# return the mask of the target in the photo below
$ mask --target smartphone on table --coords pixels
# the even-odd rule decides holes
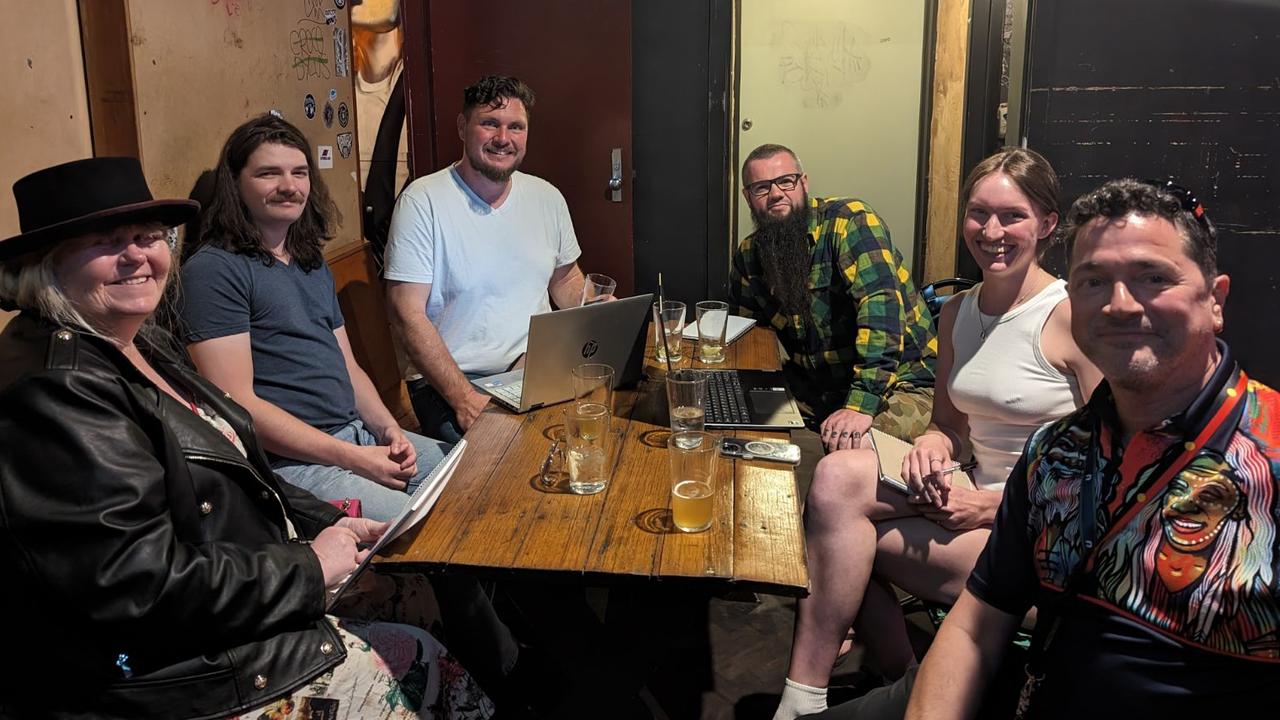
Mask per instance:
[[[779,462],[794,465],[800,462],[800,448],[795,444],[779,440],[753,439],[733,437],[726,437],[721,440],[720,452],[723,456],[739,458],[749,460],[761,460]]]

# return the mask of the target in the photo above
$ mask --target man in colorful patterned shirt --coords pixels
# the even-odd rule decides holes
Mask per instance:
[[[931,413],[937,343],[930,315],[890,239],[887,226],[868,205],[853,198],[809,198],[806,177],[796,155],[785,146],[768,144],[752,150],[742,166],[743,195],[751,209],[756,231],[741,242],[733,258],[729,291],[732,310],[774,329],[790,357],[783,368],[806,416],[819,427],[827,450],[853,448],[872,426],[909,442],[927,428]]]
[[[1272,704],[1280,673],[1280,550],[1276,530],[1280,512],[1280,395],[1247,377],[1217,336],[1230,280],[1216,271],[1216,235],[1197,200],[1181,187],[1112,180],[1074,203],[1065,232],[1072,249],[1069,288],[1075,340],[1107,378],[1084,408],[1036,432],[1011,476],[987,547],[920,669],[908,711],[908,718],[972,718],[982,700],[984,683],[1029,606],[1038,608],[1036,634],[1019,710],[1025,718],[1167,717],[1187,714],[1236,718]]]

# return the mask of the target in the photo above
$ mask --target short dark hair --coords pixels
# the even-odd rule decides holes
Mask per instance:
[[[518,78],[500,75],[488,75],[464,89],[462,114],[469,117],[474,108],[485,106],[495,109],[503,107],[512,99],[520,100],[524,107],[527,115],[531,115],[532,109],[535,103],[535,95],[532,89]]]
[[[233,131],[222,148],[214,175],[213,195],[203,214],[198,244],[210,244],[228,251],[259,258],[269,266],[275,259],[261,244],[261,236],[239,192],[238,178],[254,151],[263,144],[272,143],[284,145],[301,151],[306,158],[309,172],[310,192],[302,215],[288,230],[285,247],[294,262],[308,272],[324,265],[322,248],[334,236],[341,221],[341,215],[314,161],[307,138],[296,126],[272,114],[263,114],[244,123]]]
[[[743,162],[740,176],[745,184],[746,172],[747,165],[755,160],[766,159],[780,153],[786,153],[794,160],[799,170],[803,172],[800,160],[794,151],[784,145],[778,144],[767,143],[759,146],[752,150],[747,156]]]
[[[1058,213],[1058,202],[1060,187],[1057,175],[1050,163],[1037,152],[1019,147],[1007,147],[986,158],[973,168],[964,182],[961,193],[962,202],[967,203],[971,197],[975,186],[983,179],[995,173],[1000,173],[1008,177],[1027,198],[1045,215]],[[1038,241],[1036,249],[1037,259],[1042,260],[1046,252],[1055,243],[1056,233],[1051,233]]]
[[[1117,219],[1133,214],[1163,218],[1173,224],[1183,237],[1186,254],[1200,269],[1207,283],[1211,284],[1217,274],[1217,231],[1205,214],[1198,219],[1183,206],[1182,200],[1165,188],[1130,178],[1109,181],[1078,198],[1069,211],[1062,235],[1070,254],[1080,229],[1096,218]]]

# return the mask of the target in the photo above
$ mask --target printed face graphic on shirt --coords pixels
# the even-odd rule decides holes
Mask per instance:
[[[1178,470],[1161,492],[1149,497],[1144,494],[1160,473],[1165,449],[1181,450],[1181,440],[1172,445],[1129,443],[1121,457],[1101,457],[1098,468],[1104,481],[1098,513],[1100,528],[1108,528],[1120,515],[1128,519],[1099,540],[1094,550],[1097,601],[1128,614],[1155,632],[1234,656],[1280,658],[1280,646],[1275,641],[1280,623],[1280,587],[1274,570],[1280,551],[1280,504],[1267,451],[1256,439],[1273,433],[1260,424],[1280,411],[1280,404],[1271,393],[1248,407],[1244,431],[1236,433],[1223,451],[1207,449]],[[1074,441],[1074,432],[1065,432],[1049,446],[1033,449],[1029,490],[1031,528],[1036,540],[1032,549],[1041,581],[1061,588],[1088,554],[1082,546],[1077,517],[1086,446]],[[1125,512],[1136,503],[1137,513]]]
[[[1170,592],[1179,592],[1195,584],[1205,574],[1216,540],[1228,519],[1242,519],[1242,496],[1225,463],[1201,456],[1171,481],[1162,505],[1161,516],[1163,539],[1156,551],[1155,561],[1157,574]]]
[[[1229,467],[1207,458],[1203,464],[1199,458],[1171,481],[1162,511],[1162,521],[1166,538],[1176,548],[1185,552],[1203,551],[1218,534],[1227,518],[1238,514],[1242,498],[1240,491],[1229,475]]]

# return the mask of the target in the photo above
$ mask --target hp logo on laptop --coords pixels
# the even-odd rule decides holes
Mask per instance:
[[[588,359],[594,356],[599,351],[599,346],[597,342],[593,340],[589,340],[584,345],[581,352],[583,358]]]

